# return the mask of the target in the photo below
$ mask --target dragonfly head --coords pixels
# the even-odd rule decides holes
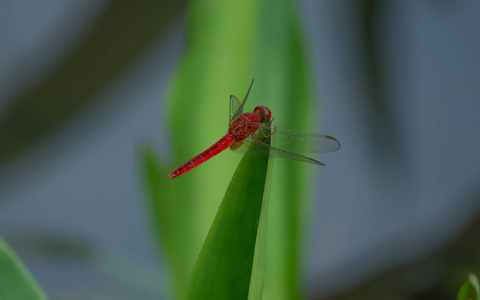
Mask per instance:
[[[258,116],[261,123],[266,123],[270,121],[271,119],[271,112],[269,109],[269,108],[262,106],[258,106],[254,109],[253,113]]]

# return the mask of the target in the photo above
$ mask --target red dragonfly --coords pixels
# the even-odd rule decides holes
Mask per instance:
[[[243,109],[253,84],[253,80],[242,103],[233,95],[230,96],[230,116],[228,133],[208,149],[186,162],[169,175],[168,178],[175,178],[191,170],[228,148],[239,152],[251,154],[265,156],[267,155],[311,163],[324,166],[322,162],[296,153],[299,152],[321,153],[335,151],[340,148],[340,143],[334,138],[330,136],[321,134],[298,132],[284,129],[271,125],[271,112],[267,107],[261,106],[256,106],[252,113],[243,113]],[[263,142],[263,138],[266,138],[275,134],[275,141],[282,146],[282,149],[271,146]],[[262,139],[256,138],[256,133],[259,129],[263,135]],[[264,130],[270,132],[270,135],[264,134]]]

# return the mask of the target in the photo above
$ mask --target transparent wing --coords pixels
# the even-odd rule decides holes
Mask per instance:
[[[315,164],[323,166],[325,165],[321,162],[316,160],[305,156],[284,150],[271,146],[259,140],[254,139],[253,137],[249,137],[244,141],[243,145],[235,150],[234,151],[242,153],[246,153],[251,155],[266,156],[270,153],[270,157],[284,158]]]
[[[230,98],[230,107],[229,124],[234,120],[241,114],[242,114],[243,108],[243,107],[237,97],[233,95],[231,95]]]
[[[271,132],[272,135],[275,135],[275,147],[289,152],[298,153],[319,153],[332,152],[340,149],[340,145],[339,141],[329,135],[314,133],[308,133],[289,130],[277,127],[276,126],[264,123],[251,123],[257,125],[259,129],[265,132]]]
[[[258,129],[269,129],[275,136],[275,145],[280,148],[295,153],[320,153],[336,151],[340,149],[340,145],[339,141],[329,135],[314,133],[308,133],[289,130],[266,124],[261,123]]]
[[[254,80],[253,78],[252,81],[245,97],[242,103],[233,95],[230,96],[230,115],[229,124],[234,120],[240,115],[243,113],[243,108],[246,102],[253,84]]]

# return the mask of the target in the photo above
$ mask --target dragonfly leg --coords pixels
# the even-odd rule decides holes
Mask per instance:
[[[264,133],[262,129],[265,129],[263,128],[259,128],[260,133],[263,135],[264,139],[265,139],[272,136],[275,132],[276,131],[271,132],[268,136],[265,132]]]
[[[260,140],[263,140],[269,137],[269,136],[266,135],[262,130],[262,128],[259,128],[258,130],[263,136],[264,137]],[[255,131],[253,134],[252,132],[252,137],[254,140],[258,140],[256,133]]]

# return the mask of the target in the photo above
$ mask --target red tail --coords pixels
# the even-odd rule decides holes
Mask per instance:
[[[170,178],[174,178],[179,176],[187,172],[213,157],[224,150],[231,146],[235,140],[233,134],[227,134],[209,148],[200,154],[191,159],[182,165],[169,175],[166,177]]]

